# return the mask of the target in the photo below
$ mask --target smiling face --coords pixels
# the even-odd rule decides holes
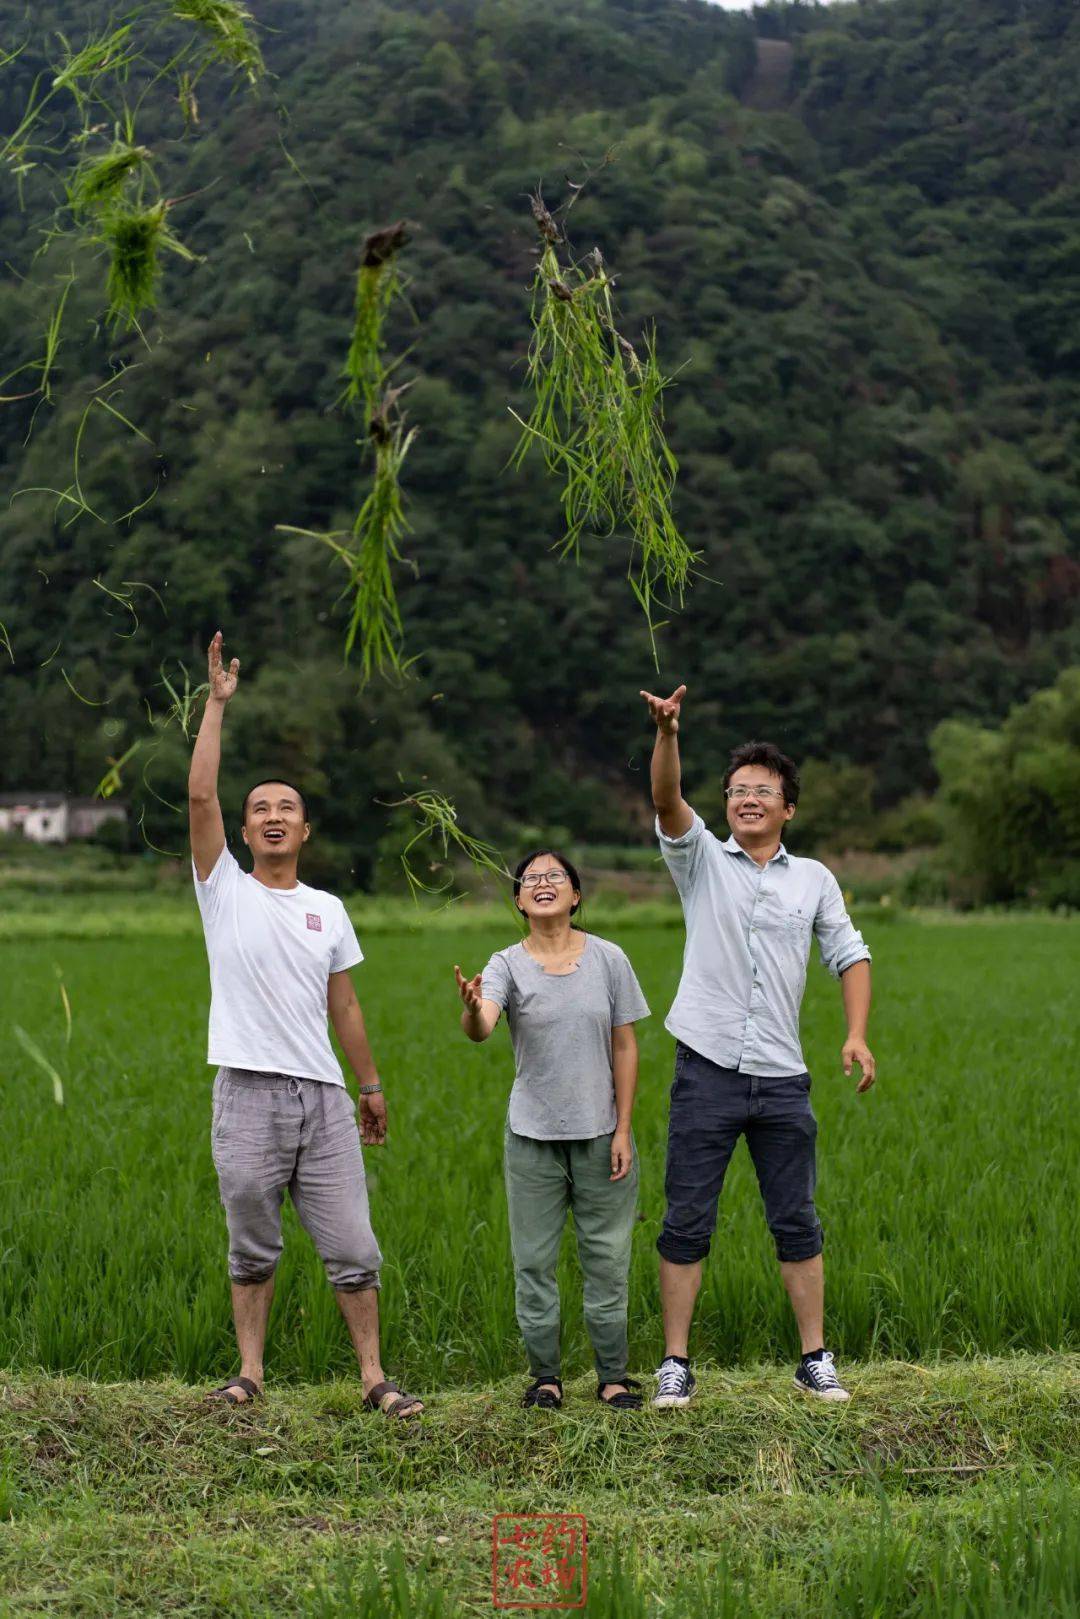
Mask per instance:
[[[580,901],[580,896],[558,858],[550,853],[544,853],[533,859],[522,874],[517,904],[531,924],[533,918],[569,918],[571,911]]]
[[[310,832],[301,800],[295,790],[283,783],[270,781],[260,784],[249,793],[245,808],[243,837],[257,859],[267,860],[296,859]]]
[[[759,765],[746,765],[734,771],[728,784],[729,792],[726,807],[727,822],[738,840],[764,843],[781,840],[784,827],[795,813],[795,806],[784,802],[782,776]],[[731,796],[730,789],[749,788],[744,797]],[[756,790],[763,787],[772,790],[773,796],[768,792],[763,795]]]

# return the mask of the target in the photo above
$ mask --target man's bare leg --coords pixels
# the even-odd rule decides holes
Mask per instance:
[[[338,1304],[347,1326],[360,1368],[363,1392],[366,1397],[376,1385],[386,1380],[381,1361],[379,1338],[378,1292],[376,1288],[366,1288],[360,1290],[334,1289]],[[389,1391],[380,1401],[380,1408],[384,1409],[398,1397]],[[418,1415],[423,1409],[422,1402],[409,1412],[409,1416]]]
[[[801,1353],[806,1354],[824,1347],[823,1303],[824,1295],[823,1260],[820,1254],[804,1261],[780,1263],[781,1275],[795,1314],[800,1335]]]
[[[702,1278],[702,1265],[700,1261],[688,1264],[675,1263],[661,1257],[659,1264],[660,1289],[665,1336],[665,1354],[689,1358],[688,1343],[694,1308]]]
[[[264,1372],[263,1359],[268,1321],[274,1290],[274,1278],[272,1274],[266,1281],[250,1284],[232,1283],[232,1308],[241,1363],[240,1375],[249,1378],[261,1390],[263,1386]],[[231,1392],[236,1404],[248,1403],[249,1396],[242,1389],[233,1389]]]

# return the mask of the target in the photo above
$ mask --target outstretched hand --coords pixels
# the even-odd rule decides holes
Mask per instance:
[[[234,695],[237,688],[240,664],[238,658],[233,658],[227,670],[223,666],[222,650],[223,642],[222,632],[218,630],[213,637],[208,650],[208,665],[209,695],[212,700],[225,704]]]
[[[643,690],[639,693],[647,702],[651,719],[664,735],[677,735],[679,728],[679,719],[681,704],[687,689],[685,684],[679,686],[668,699],[664,699]]]
[[[455,978],[459,993],[467,1011],[471,1013],[480,1012],[482,1005],[482,974],[479,973],[470,979],[466,979],[462,973],[459,966],[455,965]]]

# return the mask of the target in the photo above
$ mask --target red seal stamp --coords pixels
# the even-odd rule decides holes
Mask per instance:
[[[537,1513],[533,1514],[497,1514],[493,1519],[492,1542],[492,1601],[496,1608],[563,1609],[584,1608],[587,1594],[587,1523],[582,1514]]]

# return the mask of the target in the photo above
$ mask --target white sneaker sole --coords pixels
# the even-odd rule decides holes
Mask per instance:
[[[825,1391],[819,1391],[808,1387],[797,1378],[792,1378],[794,1386],[807,1396],[813,1398],[833,1403],[842,1403],[848,1401],[851,1397],[848,1391],[841,1389],[836,1389]]]
[[[656,1396],[652,1399],[651,1403],[654,1408],[663,1409],[688,1406],[693,1396],[693,1390],[691,1393],[683,1396],[671,1395]]]

